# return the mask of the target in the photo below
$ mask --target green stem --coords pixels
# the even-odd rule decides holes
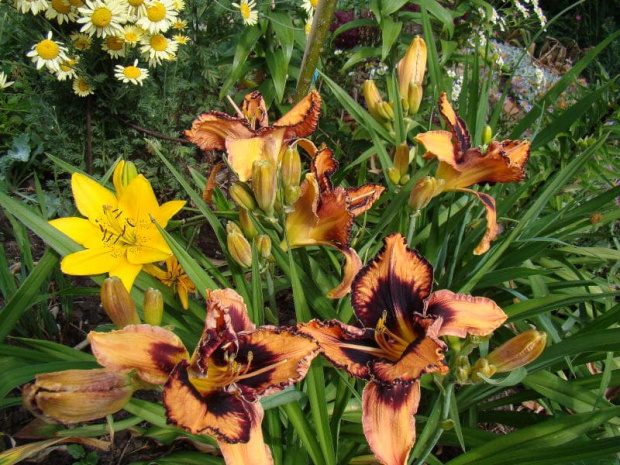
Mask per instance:
[[[418,211],[410,215],[407,236],[407,244],[411,244],[416,227],[416,222],[417,218],[420,214],[420,212]]]
[[[328,33],[330,24],[333,17],[337,2],[337,0],[319,0],[314,16],[310,33],[307,39],[307,43],[302,62],[300,72],[294,97],[294,102],[299,102],[309,91],[321,52],[324,43]]]
[[[442,435],[444,430],[441,426],[441,423],[448,418],[451,400],[454,389],[454,383],[450,382],[445,388],[445,395],[439,420],[437,423],[437,428],[432,438],[427,443],[424,450],[423,450],[418,459],[417,463],[424,464],[426,459],[430,454]]]

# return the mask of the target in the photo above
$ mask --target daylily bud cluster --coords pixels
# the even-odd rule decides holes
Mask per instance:
[[[427,55],[427,50],[425,41],[417,35],[412,41],[407,50],[405,55],[398,64],[398,76],[400,96],[405,115],[414,115],[418,112],[423,95],[422,84],[426,69]]]
[[[119,278],[115,277],[111,277],[104,280],[100,293],[102,305],[105,312],[117,328],[121,329],[129,325],[135,325],[141,323],[135,304]],[[152,325],[157,325],[161,324],[164,306],[163,299],[160,290],[149,288],[145,291],[143,309],[145,322]]]

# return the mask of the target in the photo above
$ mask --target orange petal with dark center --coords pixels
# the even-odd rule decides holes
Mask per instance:
[[[238,335],[239,350],[234,360],[242,366],[241,376],[236,382],[237,387],[241,390],[241,395],[247,402],[254,402],[259,398],[279,391],[304,378],[310,366],[311,362],[319,353],[319,348],[316,341],[304,334],[297,334],[290,330],[264,326],[255,331]]]
[[[264,441],[261,425],[264,414],[263,408],[259,402],[255,404],[245,404],[251,418],[251,429],[249,433],[251,439],[246,443],[240,443],[232,444],[218,439],[218,443],[226,464],[241,464],[264,465],[269,465],[273,464],[273,459],[270,450]]]
[[[385,189],[385,187],[375,184],[366,184],[356,188],[345,188],[346,192],[349,198],[349,211],[355,218],[371,208],[374,203],[381,195]]]
[[[459,189],[459,190],[473,194],[483,203],[486,211],[486,230],[484,235],[480,242],[474,250],[474,255],[481,255],[489,250],[491,241],[495,240],[498,234],[497,215],[494,198],[487,194],[467,189]]]
[[[321,110],[321,98],[319,93],[314,89],[287,113],[274,123],[273,128],[285,128],[284,139],[300,138],[310,136],[317,128]]]
[[[446,93],[442,91],[438,104],[440,113],[452,132],[455,140],[455,157],[457,162],[460,162],[460,156],[468,150],[471,146],[471,139],[464,122],[456,113],[449,102]]]
[[[362,403],[363,412],[362,421],[364,433],[372,451],[378,460],[385,465],[405,465],[416,436],[414,415],[417,411],[420,399],[420,387],[418,382],[399,384],[384,386],[371,381],[363,390]]]
[[[310,233],[311,238],[317,243],[345,247],[349,246],[351,228],[353,224],[353,216],[349,211],[349,206],[346,192],[343,188],[339,187],[331,191],[325,192],[320,194],[318,208],[316,213],[319,219],[312,231]]]
[[[333,151],[326,148],[322,148],[315,155],[311,162],[311,170],[315,177],[318,183],[320,192],[331,191],[333,187],[331,181],[331,177],[338,168],[338,163],[333,155]]]
[[[319,188],[315,176],[309,173],[301,184],[301,191],[300,196],[294,204],[294,210],[286,216],[286,230],[289,243],[291,248],[316,244],[316,241],[310,236],[319,219],[317,213],[319,194]],[[287,242],[283,241],[281,245],[285,251],[288,247]]]
[[[234,395],[229,394],[222,390],[217,390],[202,394],[192,385],[187,369],[188,365],[187,361],[182,361],[174,369],[164,387],[163,396],[163,401],[169,423],[194,434],[210,434],[221,440],[231,443],[247,443],[250,439],[250,433],[252,426],[252,417],[248,410],[248,404]]]
[[[164,384],[173,368],[182,360],[189,358],[189,354],[179,337],[173,333],[160,327],[143,324],[141,325],[129,325],[121,330],[102,333],[91,331],[88,336],[93,354],[101,365],[111,370],[124,372],[134,370],[140,378],[149,383],[160,385]]]
[[[265,102],[260,91],[253,91],[245,96],[243,101],[241,110],[251,126],[255,129],[258,127],[263,127],[268,126],[268,115]]]
[[[458,164],[454,145],[452,141],[452,135],[450,132],[441,130],[435,130],[419,134],[415,137],[415,141],[424,145],[426,152],[423,157],[425,159],[437,158],[440,162],[444,162],[456,168]]]
[[[431,265],[416,252],[407,247],[405,238],[399,234],[392,234],[384,239],[384,246],[374,258],[362,269],[353,282],[352,291],[352,304],[357,316],[365,327],[375,328],[385,313],[386,318],[385,327],[408,343],[417,337],[413,327],[413,313],[423,313],[424,301],[431,292],[433,273]]]
[[[249,317],[246,305],[243,299],[237,292],[232,289],[207,290],[207,308],[206,327],[212,329],[221,329],[225,326],[230,328],[235,333],[254,330],[256,327]]]
[[[341,322],[337,320],[330,320],[325,322],[313,320],[307,323],[298,324],[298,331],[311,336],[316,339],[324,356],[337,368],[346,371],[350,376],[362,379],[370,379],[369,364],[375,359],[384,355],[374,339],[374,329],[361,329]]]
[[[327,297],[333,299],[342,298],[350,292],[352,283],[355,277],[363,265],[358,255],[354,249],[349,247],[350,248],[339,248],[339,249],[345,257],[345,263],[343,269],[343,277],[341,283],[327,293]]]
[[[203,150],[225,150],[225,140],[229,137],[242,139],[254,137],[255,133],[249,126],[245,119],[233,117],[221,112],[216,111],[212,111],[201,115],[194,121],[190,130],[186,130],[185,134],[188,139]]]
[[[483,297],[476,297],[454,293],[448,290],[441,290],[431,294],[427,302],[426,314],[442,318],[443,323],[439,331],[439,336],[449,335],[464,338],[468,334],[480,336],[488,335],[501,326],[507,317],[500,307],[493,300]]]

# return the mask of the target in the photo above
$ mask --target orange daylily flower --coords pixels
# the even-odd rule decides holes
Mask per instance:
[[[442,93],[439,100],[439,111],[451,131],[439,130],[418,134],[414,140],[424,145],[427,151],[424,156],[425,159],[438,158],[439,164],[435,177],[444,184],[434,195],[451,190],[463,191],[477,196],[484,204],[487,214],[487,232],[475,250],[476,255],[485,253],[490,247],[490,243],[497,235],[495,199],[487,194],[466,189],[475,184],[521,182],[525,176],[524,167],[529,158],[530,142],[514,140],[492,141],[483,154],[480,148],[471,148],[471,139],[464,122],[456,113],[448,101],[446,94]]]
[[[335,246],[345,257],[344,277],[342,283],[327,294],[331,298],[340,298],[348,293],[353,279],[363,264],[354,249],[350,247],[350,234],[354,218],[371,208],[385,188],[375,184],[367,184],[357,188],[332,187],[331,176],[339,168],[331,150],[324,148],[317,151],[311,162],[311,173],[307,174],[301,185],[301,194],[293,206],[293,211],[287,216],[286,225],[288,244],[284,240],[281,245],[283,249],[315,245]]]
[[[489,335],[507,319],[505,313],[490,299],[459,294],[446,290],[431,292],[433,273],[431,265],[416,252],[407,247],[405,238],[399,234],[393,234],[384,239],[384,247],[356,276],[352,286],[352,305],[362,327],[353,326],[334,320],[323,322],[315,320],[298,325],[299,330],[315,338],[327,359],[339,369],[344,369],[350,376],[370,381],[364,389],[362,399],[362,420],[364,433],[375,456],[383,463],[389,465],[404,465],[415,440],[415,416],[420,398],[420,378],[424,373],[448,372],[443,353],[448,349],[439,337],[444,336]]]
[[[179,296],[183,309],[188,310],[188,294],[197,292],[196,287],[178,261],[176,257],[172,256],[165,260],[167,272],[157,266],[152,264],[145,265],[144,271],[158,279],[167,286],[172,287],[172,290]]]
[[[232,289],[210,291],[208,295],[206,321],[203,335],[191,357],[179,338],[173,333],[160,327],[147,325],[135,325],[107,333],[90,332],[89,337],[93,353],[101,365],[114,372],[134,372],[142,381],[155,385],[163,385],[163,398],[169,423],[195,434],[209,434],[216,437],[227,464],[272,464],[271,453],[264,443],[261,428],[263,413],[259,398],[279,391],[302,379],[306,374],[312,360],[318,353],[318,347],[314,339],[290,329],[270,326],[257,327],[250,321],[243,299]]]
[[[268,159],[278,163],[281,156],[281,150],[287,146],[286,141],[298,138],[306,137],[316,130],[320,114],[321,100],[318,91],[313,91],[297,104],[292,109],[273,124],[269,126],[267,111],[262,95],[257,90],[245,96],[241,109],[236,117],[217,111],[210,111],[199,116],[193,123],[191,129],[185,132],[186,136],[203,150],[216,150],[227,151],[229,164],[242,182],[250,179],[253,161]]]

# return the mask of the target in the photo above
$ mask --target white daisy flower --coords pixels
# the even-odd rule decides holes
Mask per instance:
[[[48,8],[45,13],[46,19],[56,19],[59,25],[64,23],[62,22],[75,22],[77,15],[75,9],[68,0],[51,0],[50,4]]]
[[[82,51],[90,48],[92,44],[92,39],[89,35],[84,33],[77,32],[70,35],[70,38],[74,47],[78,50]]]
[[[56,74],[56,76],[59,81],[63,81],[67,79],[74,79],[76,76],[76,65],[79,57],[70,57],[65,60],[63,60],[59,66],[59,70]]]
[[[23,14],[31,13],[34,15],[38,14],[41,11],[47,10],[49,4],[48,0],[15,0],[14,3],[15,8]]]
[[[134,46],[138,43],[144,34],[144,31],[140,28],[134,25],[126,25],[123,30],[122,38],[123,38],[125,42],[129,45]]]
[[[60,63],[67,58],[67,48],[62,43],[52,40],[52,32],[49,31],[46,39],[43,40],[34,45],[31,50],[27,54],[35,64],[37,69],[41,69],[45,65],[50,72],[54,73],[58,71]]]
[[[306,21],[304,28],[304,32],[306,36],[306,37],[310,35],[311,27],[312,29],[313,16],[309,16],[307,20]]]
[[[176,52],[178,48],[178,43],[165,37],[163,34],[153,34],[151,35],[145,35],[140,42],[141,44],[140,49],[141,53],[147,57],[149,66],[155,66],[160,64],[162,60],[172,60],[176,58]]]
[[[144,80],[149,76],[148,69],[137,67],[138,61],[136,58],[133,65],[128,66],[116,65],[115,68],[115,77],[124,83],[131,83],[135,85],[142,85]]]
[[[120,35],[122,32],[122,26],[127,20],[127,9],[125,5],[118,0],[86,0],[86,6],[79,8],[78,10],[81,16],[76,22],[84,24],[79,30],[92,36],[102,37],[106,37],[110,35]]]
[[[305,11],[309,14],[313,14],[315,10],[318,5],[319,0],[303,0],[302,5]]]
[[[174,8],[175,10],[180,11],[184,10],[185,6],[185,0],[173,0]]]
[[[114,36],[109,36],[104,38],[102,42],[102,49],[105,51],[113,58],[126,57],[126,51],[125,42],[122,37]]]
[[[167,31],[177,19],[178,13],[174,8],[172,0],[150,0],[146,5],[146,12],[141,14],[136,24],[150,34],[162,33]]]
[[[258,20],[258,13],[255,9],[256,5],[256,0],[241,0],[241,3],[232,3],[232,7],[233,6],[239,9],[244,24],[249,26],[257,24]]]
[[[4,72],[0,72],[0,90],[3,90],[9,87],[14,84],[14,81],[7,81],[7,77],[5,73]]]
[[[182,19],[178,19],[172,24],[172,28],[179,30],[184,30],[187,26],[187,21]]]
[[[94,93],[94,89],[83,77],[78,77],[74,79],[72,86],[75,94],[81,97],[85,97]]]
[[[191,39],[187,36],[179,34],[177,34],[173,36],[173,40],[177,43],[181,45],[185,45],[189,43]]]

